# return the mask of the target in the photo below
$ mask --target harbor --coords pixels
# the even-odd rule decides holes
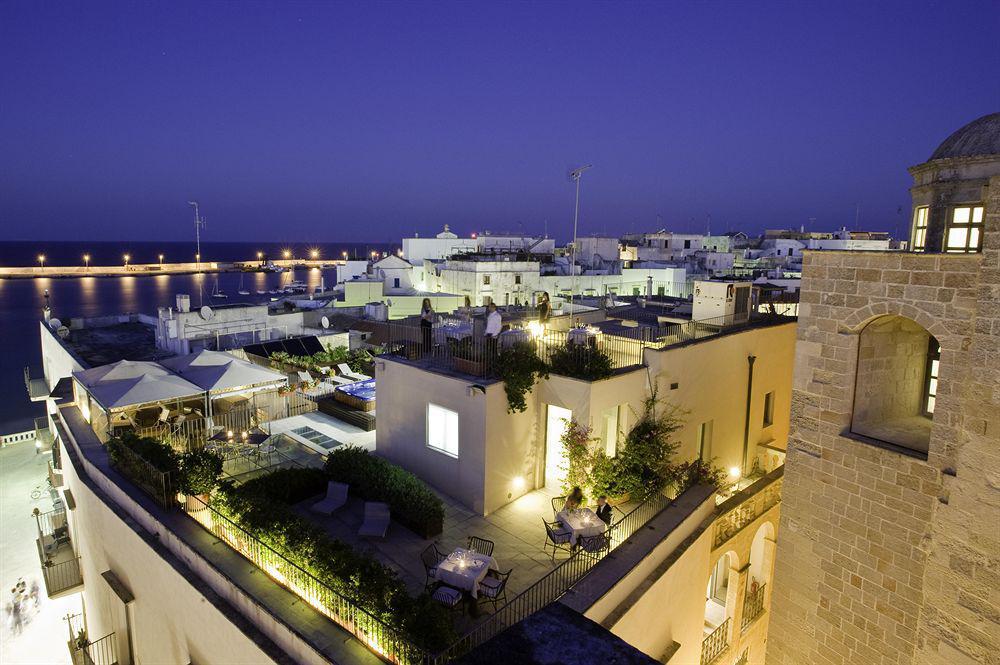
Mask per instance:
[[[65,278],[176,275],[205,273],[256,272],[282,272],[295,269],[332,268],[344,264],[345,260],[313,259],[297,259],[291,258],[263,262],[258,260],[219,262],[221,261],[176,263],[148,263],[138,264],[125,261],[120,265],[110,265],[100,266],[87,264],[74,266],[47,266],[42,260],[35,266],[0,267],[0,279],[35,279],[39,278],[58,279]]]

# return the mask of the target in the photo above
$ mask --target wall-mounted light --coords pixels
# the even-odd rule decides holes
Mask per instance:
[[[469,396],[475,396],[476,391],[478,391],[485,395],[486,391],[485,387],[479,384],[471,384],[469,387]]]
[[[734,466],[729,468],[729,476],[734,480],[739,478],[741,474],[741,470],[739,466]]]
[[[517,492],[523,491],[526,485],[526,481],[524,477],[519,475],[512,479],[512,485],[513,489]]]

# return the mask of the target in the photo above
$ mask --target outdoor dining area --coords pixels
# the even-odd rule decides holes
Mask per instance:
[[[507,583],[514,569],[502,570],[493,555],[494,541],[471,535],[464,547],[457,547],[449,553],[443,553],[433,542],[420,554],[425,570],[425,589],[432,591],[432,598],[446,607],[457,609],[467,606],[471,615],[478,616],[481,601],[490,602],[495,612],[499,602],[506,602]]]

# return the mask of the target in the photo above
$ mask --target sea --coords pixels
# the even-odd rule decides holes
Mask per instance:
[[[192,306],[225,302],[268,302],[270,295],[257,295],[257,291],[269,291],[296,280],[309,283],[310,291],[324,283],[328,288],[336,283],[336,269],[299,269],[282,273],[212,273],[177,275],[129,275],[125,276],[18,279],[0,279],[0,410],[0,435],[33,429],[33,417],[44,415],[44,404],[30,402],[24,383],[24,370],[26,366],[40,376],[41,358],[38,324],[47,300],[53,316],[67,322],[74,317],[87,317],[126,313],[155,314],[159,306],[174,306],[176,293],[190,294]],[[37,263],[38,254],[45,255],[47,267],[83,265],[83,254],[90,254],[90,265],[121,265],[123,254],[129,254],[132,263],[156,263],[161,253],[166,263],[194,261],[195,242],[0,242],[0,266],[29,266]],[[382,243],[330,243],[298,244],[201,242],[202,261],[230,261],[255,260],[258,252],[280,259],[286,249],[296,257],[309,257],[314,250],[320,258],[340,259],[346,251],[350,257],[368,257],[373,252],[394,252],[399,246]],[[212,298],[217,290],[228,295],[225,299]],[[238,290],[249,290],[250,296],[238,296]]]

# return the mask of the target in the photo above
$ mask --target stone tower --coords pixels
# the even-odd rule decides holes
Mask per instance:
[[[866,665],[1000,663],[1000,115],[979,118],[947,138],[925,163],[911,168],[913,208],[910,252],[806,252],[804,259],[790,435],[782,499],[781,538],[778,544],[767,657],[768,665],[827,663]]]

